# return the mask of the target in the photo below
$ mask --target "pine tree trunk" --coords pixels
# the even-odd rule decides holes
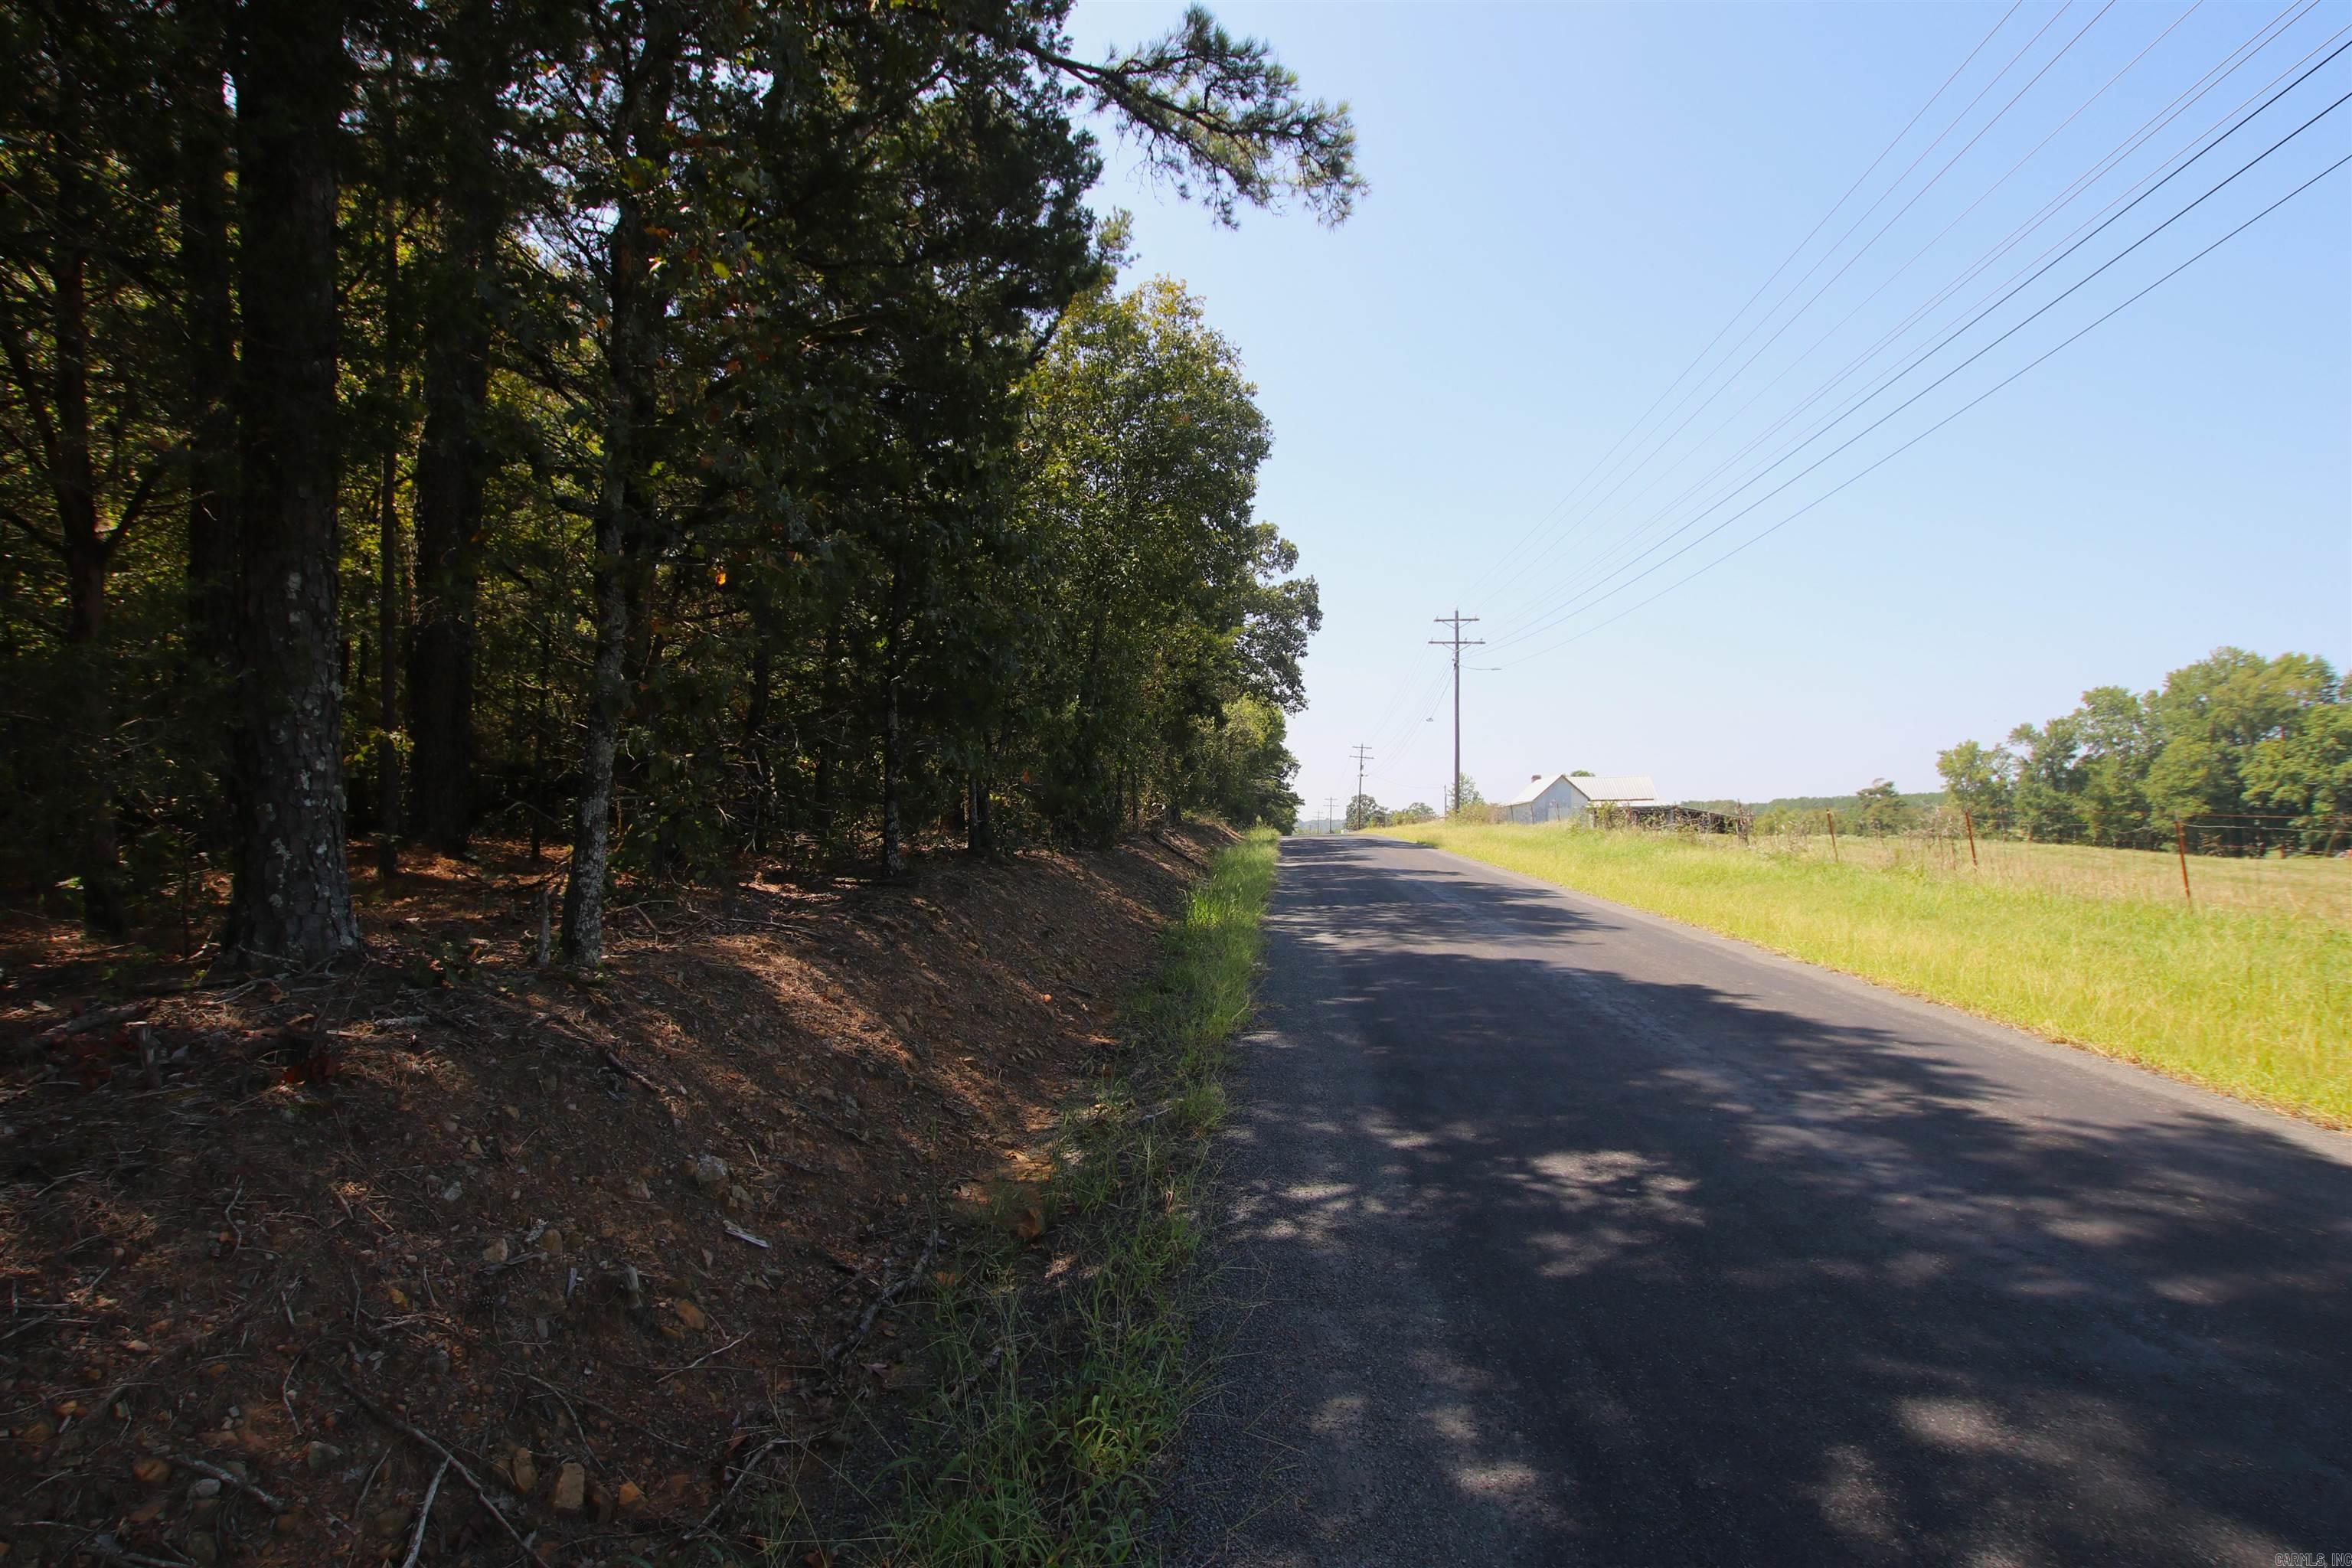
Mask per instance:
[[[426,420],[418,455],[415,510],[417,605],[409,659],[412,785],[415,836],[446,855],[464,855],[468,846],[476,753],[472,720],[483,499],[488,468],[486,432],[491,334],[484,296],[506,208],[497,164],[496,97],[507,69],[493,0],[471,0],[451,31],[451,67],[454,77],[449,183],[444,203],[447,244],[430,278],[422,395]]]
[[[58,234],[48,264],[54,358],[49,393],[53,433],[48,476],[65,551],[68,593],[65,642],[77,665],[67,733],[71,737],[81,798],[77,805],[75,868],[81,884],[84,922],[95,932],[121,936],[126,925],[111,783],[112,717],[110,663],[99,646],[105,620],[112,539],[100,529],[89,405],[89,346],[86,292],[88,222],[81,165],[76,157],[61,151],[54,164]],[[65,102],[70,114],[71,85],[67,83]]]
[[[992,806],[988,748],[983,745],[977,753],[969,776],[967,816],[967,851],[972,856],[992,855],[996,847]]]
[[[838,698],[835,673],[840,629],[837,616],[826,625],[821,657],[814,785],[814,793],[821,856],[829,857],[835,842],[835,755],[839,740],[835,732],[834,718]]]
[[[225,947],[248,963],[315,965],[357,951],[360,939],[349,893],[341,757],[336,408],[337,220],[335,144],[348,83],[340,5],[330,0],[247,0],[236,79],[245,350],[238,385],[242,479],[236,604],[242,712],[236,741],[237,864]]]
[[[562,951],[566,962],[589,970],[602,965],[604,952],[604,888],[608,868],[617,737],[625,705],[625,658],[627,637],[624,497],[609,494],[597,527],[593,595],[596,626],[595,654],[585,721],[581,784],[563,914]]]
[[[383,455],[379,498],[378,712],[377,773],[378,777],[377,868],[380,883],[388,889],[398,873],[398,848],[402,832],[402,773],[397,743],[399,720],[396,648],[400,646],[402,626],[400,525],[396,500],[396,458],[389,449]]]
[[[772,660],[771,630],[762,618],[755,616],[753,626],[755,642],[751,676],[751,689],[746,709],[742,740],[751,766],[751,851],[754,857],[764,853],[773,794],[770,784],[767,738],[772,687]]]
[[[405,619],[400,518],[397,502],[397,455],[403,434],[397,413],[405,386],[402,326],[404,306],[399,261],[398,228],[404,166],[400,137],[401,79],[407,60],[396,26],[383,40],[391,69],[383,104],[386,182],[382,205],[384,332],[381,382],[392,426],[382,458],[379,480],[378,621],[377,868],[380,886],[388,891],[396,879],[403,827],[403,782],[399,746],[399,672]]]
[[[219,5],[195,0],[180,9],[187,29],[181,41],[179,256],[188,343],[184,373],[188,408],[186,576],[193,650],[225,679],[233,666],[236,488],[236,336],[227,184],[230,125],[224,90],[226,47]]]
[[[468,847],[475,749],[472,721],[482,488],[478,432],[488,382],[486,334],[467,333],[456,342],[437,342],[427,354],[423,392],[426,421],[418,456],[415,502],[417,606],[408,653],[415,835],[426,845],[446,855],[463,855]]]
[[[885,879],[901,877],[906,871],[902,816],[903,744],[899,695],[899,628],[895,612],[886,642],[885,701],[882,732],[881,847],[880,872]],[[893,604],[898,598],[894,577]]]
[[[632,637],[629,605],[643,595],[635,580],[644,530],[641,466],[647,460],[644,444],[656,421],[658,352],[667,302],[655,279],[658,246],[639,197],[622,195],[607,242],[605,282],[610,312],[603,440],[604,485],[599,507],[593,587],[596,631],[591,692],[585,717],[579,804],[565,902],[562,945],[565,961],[582,968],[600,967],[604,957],[604,897],[609,858],[617,739],[628,703],[626,668]],[[667,154],[659,135],[668,120],[677,39],[667,36],[662,49],[647,45],[628,90],[635,100],[621,110],[619,154],[646,159],[656,168]]]

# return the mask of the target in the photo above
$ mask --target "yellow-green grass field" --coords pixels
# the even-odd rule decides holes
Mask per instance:
[[[2195,905],[2182,900],[2177,862],[2149,852],[1980,842],[1979,868],[1969,868],[1967,848],[1920,837],[1841,841],[1833,861],[1826,837],[1738,838],[1544,826],[1463,826],[1434,823],[1385,832],[1675,919],[2326,1123],[2352,1127],[2352,862],[2189,859]]]

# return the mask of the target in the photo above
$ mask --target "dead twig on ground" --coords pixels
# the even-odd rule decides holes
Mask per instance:
[[[72,1037],[142,1018],[153,1007],[153,1002],[150,1001],[106,1008],[96,1009],[65,1020],[49,1027],[33,1037],[32,1045],[45,1047]]]
[[[748,1331],[742,1334],[686,1364],[664,1374],[656,1380],[656,1386],[695,1369],[744,1342],[751,1336]]]
[[[174,1454],[169,1457],[173,1464],[195,1471],[251,1497],[275,1513],[283,1513],[289,1505],[249,1480],[230,1470],[196,1457],[184,1454]]]
[[[420,1555],[426,1529],[444,1478],[454,1461],[445,1457],[431,1480],[418,1510],[410,1548],[402,1568],[415,1568]]]
[[[101,1533],[84,1540],[79,1550],[89,1551],[104,1562],[129,1564],[133,1568],[189,1568],[189,1560],[157,1558],[128,1551],[111,1534]]]
[[[538,1384],[557,1399],[572,1423],[573,1429],[591,1465],[595,1465],[597,1461],[587,1430],[568,1395],[557,1385],[529,1373],[510,1371],[510,1375],[518,1376]]]
[[[360,1389],[338,1369],[337,1379],[348,1393],[379,1421],[436,1452],[457,1470],[487,1509],[528,1556],[530,1551],[530,1543],[492,1498],[486,1485],[446,1446],[418,1427],[402,1418]]]
[[[809,1447],[820,1439],[814,1437],[775,1436],[766,1441],[747,1459],[736,1468],[736,1478],[719,1500],[688,1535],[688,1540],[708,1533],[713,1524],[724,1512],[761,1459],[777,1448],[786,1447]]]
[[[647,1075],[626,1063],[609,1048],[604,1048],[601,1053],[604,1062],[614,1070],[637,1082],[658,1099],[663,1095],[662,1086]]]
[[[921,1275],[942,1238],[934,1228],[908,1274],[886,1287],[867,1307],[850,1333],[824,1353],[824,1362],[829,1365],[836,1363],[867,1336],[880,1312],[907,1290]]]

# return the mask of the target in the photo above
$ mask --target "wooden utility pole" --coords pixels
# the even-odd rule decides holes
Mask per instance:
[[[1369,747],[1360,744],[1352,750],[1359,772],[1358,789],[1350,805],[1350,817],[1356,808],[1356,804],[1364,798],[1364,785],[1365,767],[1370,759]]]
[[[1447,803],[1448,814],[1461,808],[1462,783],[1460,690],[1461,650],[1465,646],[1483,646],[1483,639],[1465,639],[1460,633],[1464,625],[1476,623],[1479,617],[1463,617],[1457,609],[1451,616],[1433,618],[1437,623],[1450,626],[1451,635],[1447,639],[1430,639],[1432,646],[1448,647],[1452,652],[1454,699],[1453,786]]]

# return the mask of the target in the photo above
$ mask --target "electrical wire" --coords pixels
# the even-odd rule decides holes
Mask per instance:
[[[1623,469],[1611,488],[1588,503],[1584,517],[1528,562],[1526,570],[1531,571],[1563,545],[1580,523],[1589,521],[1601,505],[1670,444],[1690,422],[1718,398],[1774,342],[1821,298],[1822,294],[1877,243],[1899,218],[1937,185],[1966,153],[2007,115],[2021,99],[2115,4],[2110,0],[1999,110],[1906,203],[1903,208],[1847,259],[1836,274],[1775,329],[1772,335],[1682,420],[1628,468]],[[1780,310],[1883,205],[1951,132],[1962,123],[1987,94],[2005,78],[2071,6],[2071,0],[2046,22],[1916,158],[1826,251],[1790,288],[1725,355],[1727,364]],[[1700,378],[1667,413],[1669,418],[1721,369],[1721,363]]]
[[[1854,401],[1849,407],[1768,466],[1669,533],[1601,580],[1604,584],[1620,575],[1636,563],[1689,530],[1727,500],[1760,480],[1873,399],[1885,392],[2046,273],[2190,167],[2252,120],[2352,46],[2348,39],[2286,88],[2279,91],[2189,160],[2104,222],[1990,306],[1980,311],[1867,394]],[[2352,95],[2347,93],[2250,161],[2123,251],[2013,326],[1933,383],[1787,481],[1701,535],[1702,540],[1720,531],[1721,528],[1781,491],[1870,433],[2000,343],[2139,247],[2293,140],[2337,108]],[[1536,624],[1494,640],[1496,648],[1509,646],[1540,636],[1596,601],[1597,584],[1576,596],[1574,602],[1545,611]],[[1598,598],[1609,597],[1654,571],[1664,561],[1654,563],[1626,583],[1598,595]],[[1664,559],[1672,560],[1687,552],[1688,546]]]
[[[2029,234],[2040,226],[2084,191],[2101,178],[2124,158],[2135,152],[2165,125],[2169,123],[2238,69],[2243,62],[2239,57],[2252,58],[2252,53],[2258,53],[2269,41],[2267,37],[2279,25],[2279,18],[2273,18],[2273,22],[2259,30],[2255,36],[2234,50],[2219,65],[2208,71],[2199,83],[2194,83],[2164,110],[2154,116],[2137,131],[2128,136],[2096,164],[2092,170],[2071,184],[2068,188],[2043,206],[2040,211],[2014,230],[1997,246],[1981,257],[1925,303],[1879,338],[1876,342],[1852,359],[1833,375],[1817,386],[1805,397],[1753,437],[1737,451],[1720,461],[1705,475],[1691,484],[1641,523],[1626,531],[1606,547],[1570,574],[1567,582],[1557,584],[1498,620],[1498,628],[1517,637],[1519,628],[1531,619],[1549,616],[1554,613],[1553,609],[1538,610],[1535,607],[1548,599],[1556,607],[1564,596],[1571,596],[1596,574],[1612,564],[1625,549],[1656,523],[1663,521],[1694,494],[1713,481],[1726,470],[1743,459],[1779,431],[1816,405],[1831,392],[1849,378],[1860,367],[1876,358],[1891,344],[1907,335],[1912,328],[1947,300],[1970,279],[1978,275],[1987,267],[2011,249]],[[2271,82],[2249,96],[2206,128],[2189,138],[2181,148],[2160,161],[2157,167],[2160,170],[2209,134],[2225,120],[2274,87],[2301,66],[2347,32],[2352,32],[2352,28],[2340,29],[2305,55],[2302,59],[2290,66]],[[1997,285],[1992,293],[2000,293],[2003,289],[2011,289],[2029,271],[2071,240],[2084,235],[2084,231],[2102,217],[2115,212],[2116,207],[2157,177],[2157,170],[2152,170],[2132,186],[2110,201],[2107,206],[2067,236],[2053,244],[2001,285]],[[1694,450],[1704,449],[1705,446],[1755,403],[1769,389],[1769,385],[1752,397],[1706,437],[1703,439]],[[1701,509],[1701,516],[1753,481],[1753,478],[1761,477],[1760,473],[1728,488]],[[2287,25],[2291,26],[2293,20],[2299,20],[2312,9],[2316,0],[2309,0]],[[1832,332],[1816,342],[1816,348],[1838,329],[1832,329]],[[1980,310],[1986,302],[1980,299],[1972,309]],[[1781,458],[1761,471],[1769,472],[1770,468],[1790,455],[1784,453]],[[1498,642],[1511,640],[1511,637],[1497,638]],[[1793,450],[1800,449],[1806,442],[1801,441]],[[1808,438],[1821,432],[1817,430],[1810,433]],[[1537,636],[1546,628],[1536,627]],[[2294,11],[2296,7],[2290,5],[2287,11]],[[2286,16],[2287,12],[2281,12],[2281,17]],[[1853,311],[1845,319],[1851,321]],[[2216,145],[2219,142],[2224,138],[2216,138]],[[1837,421],[1833,419],[1829,424],[1833,425]],[[2312,73],[2305,71],[2305,78]]]
[[[1848,312],[1781,368],[1738,407],[1696,441],[1684,456],[1661,468],[1611,515],[1612,520],[1656,486],[1691,457],[1705,449],[1817,351],[1846,328],[1862,310],[1883,293],[2003,186],[2121,79],[2144,60],[2153,49],[2205,4],[2205,0],[2195,0],[2100,86],[2003,174],[1860,300]],[[1742,449],[1667,503],[1668,510],[1681,503],[1693,491],[1709,482],[1729,464],[1735,462],[1790,420],[1800,416],[1807,404],[1800,404]],[[1906,320],[1906,325],[1943,300],[1958,283],[1951,284]],[[1540,593],[1510,613],[1519,614],[1546,596]],[[2295,8],[2292,4],[2278,15],[2283,18]],[[2318,0],[2305,0],[2306,10]],[[1814,397],[1822,396],[1823,389],[1816,389]]]
[[[1546,647],[1504,663],[1503,668],[1549,655],[1622,619],[1742,552],[1822,504],[1959,417],[2111,319],[2351,161],[2352,155],[2346,153],[2182,262],[2044,353],[1832,489],[1690,574],[1606,620]],[[2347,100],[2341,98],[2326,113]]]
[[[2011,6],[1880,152],[1873,161],[1815,225],[1643,412],[1579,480],[1534,523],[1521,539],[1492,563],[1462,597],[1469,600],[1511,561],[1578,492],[1644,424],[1658,406],[1714,349],[1848,202],[1917,123],[2000,32],[2024,1],[2013,0]]]

